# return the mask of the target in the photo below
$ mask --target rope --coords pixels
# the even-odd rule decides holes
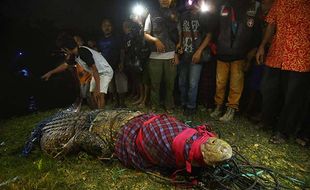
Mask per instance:
[[[165,177],[157,173],[150,171],[145,171],[145,173],[149,175],[153,178],[156,178],[162,182],[164,181],[173,185],[177,187],[190,188],[200,189],[204,190],[211,189],[217,190],[218,189],[224,190],[222,189],[254,190],[269,189],[276,190],[291,189],[294,187],[288,187],[282,184],[292,184],[301,189],[307,189],[306,183],[302,181],[279,173],[272,170],[272,169],[261,166],[256,166],[250,163],[245,157],[235,150],[234,151],[234,156],[230,160],[226,161],[215,167],[195,168],[197,170],[192,172],[192,175],[187,174],[186,172],[178,173],[179,180],[174,180],[171,178]],[[193,181],[198,181],[194,184]]]

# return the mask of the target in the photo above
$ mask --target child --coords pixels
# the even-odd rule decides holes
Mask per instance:
[[[110,85],[109,90],[112,93],[113,97],[116,101],[115,108],[121,107],[126,107],[124,101],[124,93],[127,92],[127,89],[122,87],[126,87],[127,83],[127,80],[125,75],[121,72],[122,68],[120,58],[121,41],[120,40],[115,34],[114,36],[113,27],[111,21],[108,19],[103,19],[101,23],[101,29],[103,33],[103,37],[99,39],[97,43],[97,47],[98,49],[111,66],[113,70],[115,73],[114,77],[113,77]],[[121,78],[117,76],[119,76],[124,76]]]

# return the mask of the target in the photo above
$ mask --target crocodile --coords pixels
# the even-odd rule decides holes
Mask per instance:
[[[232,157],[232,148],[228,143],[207,130],[204,126],[193,128],[173,117],[163,114],[145,113],[137,111],[124,110],[105,110],[83,111],[76,113],[59,112],[39,123],[34,130],[23,151],[24,155],[29,154],[32,148],[33,143],[38,141],[43,152],[55,158],[57,158],[82,151],[100,158],[108,158],[113,155],[117,157],[124,165],[140,169],[146,169],[152,166],[178,168],[183,167],[189,163],[194,166],[214,165]],[[193,147],[196,143],[196,148]]]

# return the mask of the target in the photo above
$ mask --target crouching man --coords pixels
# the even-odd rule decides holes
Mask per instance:
[[[42,79],[47,80],[54,74],[61,72],[67,69],[70,64],[78,64],[83,67],[83,69],[92,74],[92,78],[90,84],[90,91],[92,95],[92,101],[95,107],[99,109],[103,109],[105,105],[105,100],[104,96],[107,92],[109,84],[113,76],[113,71],[111,67],[102,55],[98,52],[92,49],[85,46],[78,46],[76,42],[75,42],[73,38],[63,39],[61,46],[66,56],[64,63],[63,63],[56,68],[48,72],[42,76]],[[70,57],[73,57],[75,61],[69,61]]]

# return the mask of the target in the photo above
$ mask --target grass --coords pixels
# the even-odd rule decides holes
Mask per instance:
[[[55,160],[43,154],[37,146],[28,158],[19,156],[26,140],[29,136],[31,131],[38,122],[56,112],[58,110],[52,110],[30,115],[17,117],[0,121],[0,189],[136,189],[155,190],[162,189],[164,190],[176,188],[172,185],[156,181],[145,173],[123,167],[119,162],[101,162],[90,156],[84,153],[68,157],[62,160]],[[292,141],[288,143],[280,145],[269,144],[268,140],[271,132],[256,129],[254,125],[241,116],[237,117],[235,121],[228,123],[221,123],[210,118],[205,110],[201,109],[193,118],[187,118],[182,115],[180,109],[173,114],[183,121],[190,121],[195,124],[208,122],[217,131],[221,133],[222,138],[226,140],[231,144],[237,146],[240,152],[248,158],[252,163],[268,167],[280,173],[303,181],[310,185],[310,152],[309,148],[300,147]],[[293,189],[299,189],[291,183],[287,183]]]

